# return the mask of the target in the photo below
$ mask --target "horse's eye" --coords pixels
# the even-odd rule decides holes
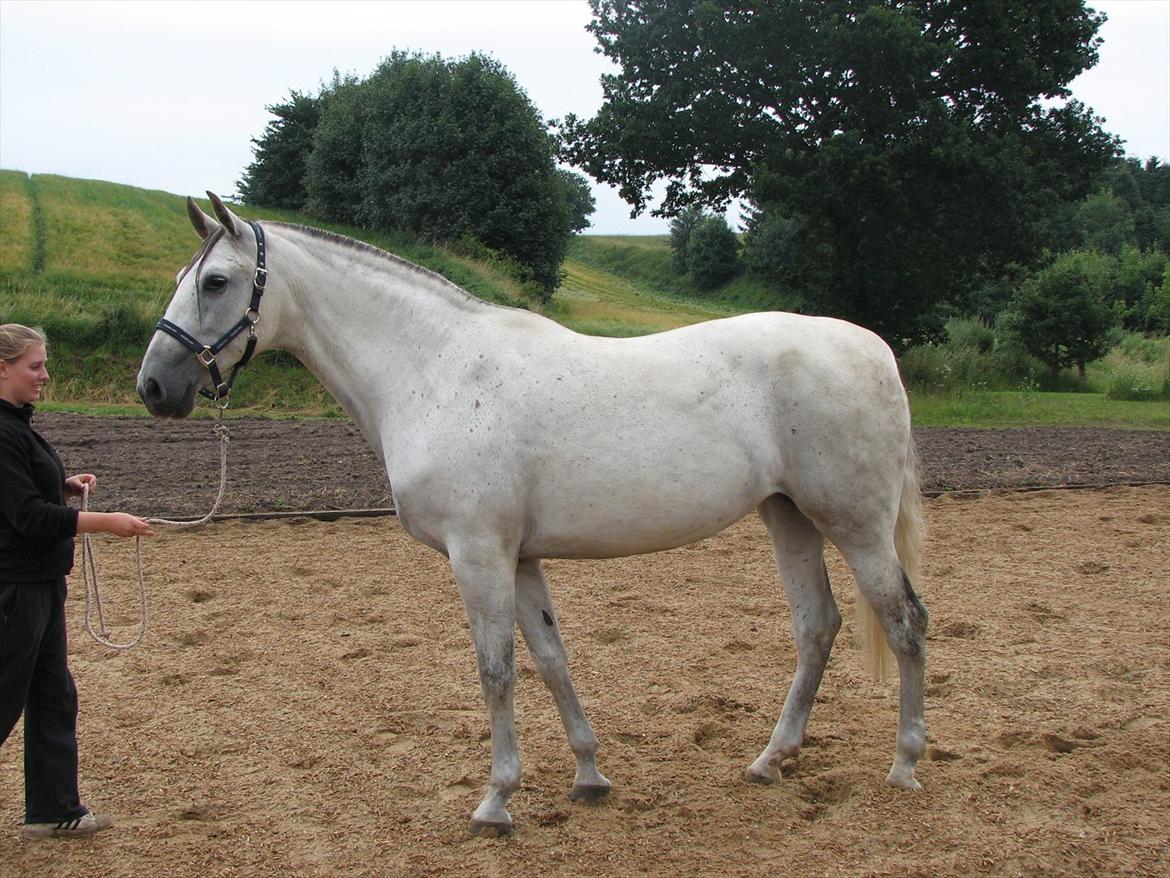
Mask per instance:
[[[221,292],[226,286],[228,281],[226,277],[219,275],[211,275],[204,280],[203,287],[206,292]]]

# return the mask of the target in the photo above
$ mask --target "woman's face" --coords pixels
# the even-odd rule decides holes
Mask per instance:
[[[47,359],[45,345],[39,344],[28,348],[23,355],[12,361],[0,360],[0,398],[18,406],[35,402],[40,399],[43,386],[50,379],[45,365]]]

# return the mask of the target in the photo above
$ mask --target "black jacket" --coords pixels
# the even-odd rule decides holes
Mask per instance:
[[[65,471],[57,452],[31,426],[34,406],[17,407],[0,398],[0,583],[33,582],[57,579],[72,571],[74,555],[74,537],[77,531],[78,511],[65,505]]]

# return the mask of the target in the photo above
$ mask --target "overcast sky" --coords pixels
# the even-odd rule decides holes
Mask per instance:
[[[231,193],[252,156],[250,139],[261,134],[270,118],[263,107],[285,99],[291,89],[315,95],[334,69],[364,77],[395,48],[459,57],[473,51],[492,54],[509,69],[545,118],[592,115],[601,103],[600,75],[612,67],[594,51],[595,39],[583,29],[591,16],[586,0],[415,0],[219,2],[0,0],[0,168],[118,182],[180,194]],[[1073,83],[1074,95],[1106,118],[1105,129],[1125,139],[1127,154],[1170,160],[1170,0],[1115,0],[1089,4],[1108,13],[1100,63]],[[668,222],[645,215],[635,221],[614,191],[597,186],[593,233],[654,234],[666,231]]]

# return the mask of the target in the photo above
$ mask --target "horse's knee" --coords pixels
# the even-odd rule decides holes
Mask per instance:
[[[501,699],[509,697],[514,690],[516,679],[514,652],[514,645],[509,644],[497,654],[487,654],[482,652],[477,656],[478,668],[481,686],[485,699]]]
[[[798,657],[815,658],[822,661],[827,660],[842,624],[842,618],[836,607],[832,606],[816,620],[804,620],[796,624],[796,634]]]

